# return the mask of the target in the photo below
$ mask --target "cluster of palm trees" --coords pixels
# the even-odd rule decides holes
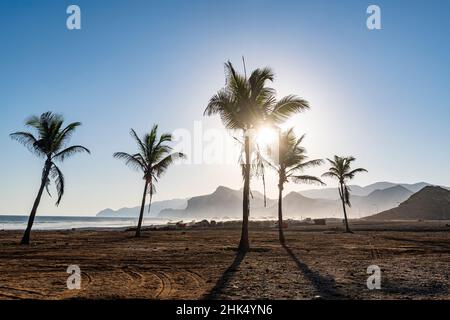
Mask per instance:
[[[284,184],[290,182],[324,184],[320,178],[303,174],[305,169],[321,165],[325,162],[320,159],[308,160],[305,149],[301,144],[305,136],[297,137],[292,128],[286,131],[281,130],[280,125],[294,115],[310,108],[309,102],[292,94],[277,100],[275,90],[266,84],[274,80],[274,73],[270,68],[256,69],[248,77],[237,72],[230,61],[225,64],[226,74],[226,85],[211,98],[204,112],[208,116],[219,115],[225,128],[242,133],[243,154],[241,163],[244,183],[243,192],[243,206],[242,229],[238,251],[245,252],[250,249],[248,230],[250,210],[250,182],[252,175],[259,175],[261,171],[264,183],[264,168],[268,167],[274,169],[278,175],[278,221],[280,242],[284,244],[285,240],[283,232],[282,201]],[[51,179],[55,180],[58,197],[56,205],[60,203],[65,187],[64,176],[56,164],[77,153],[91,152],[81,145],[66,146],[75,129],[82,123],[75,122],[63,127],[64,119],[58,114],[47,112],[39,116],[33,116],[24,123],[37,131],[37,135],[24,131],[12,133],[10,137],[25,145],[31,151],[45,161],[41,177],[41,184],[29,216],[28,224],[21,241],[22,244],[29,244],[31,230],[44,189],[48,190]],[[139,148],[136,153],[117,152],[113,154],[114,158],[122,160],[131,168],[143,173],[144,187],[138,223],[135,236],[140,237],[146,199],[149,194],[149,212],[156,182],[176,159],[186,157],[183,153],[173,152],[169,144],[172,140],[172,135],[168,133],[158,135],[158,126],[154,125],[149,133],[140,138],[132,128],[130,133]],[[350,206],[350,190],[347,183],[356,173],[366,171],[362,168],[351,170],[351,164],[356,158],[335,156],[333,160],[327,159],[332,167],[323,176],[335,178],[339,181],[339,193],[343,207],[346,231],[351,233],[347,219],[346,206]],[[262,127],[270,127],[278,131],[278,150],[269,157],[264,157],[252,133]]]
[[[62,161],[75,154],[84,152],[91,153],[88,149],[80,145],[66,146],[75,129],[82,123],[75,122],[63,127],[64,120],[61,115],[47,112],[39,116],[32,116],[25,122],[26,126],[33,128],[37,131],[37,136],[25,131],[12,133],[10,137],[24,145],[31,151],[39,157],[45,159],[45,163],[42,173],[40,187],[29,216],[27,227],[22,237],[21,244],[29,244],[31,231],[40,201],[45,187],[50,196],[49,187],[51,177],[55,180],[58,197],[56,205],[59,205],[65,189],[65,181],[62,173],[55,162]],[[138,146],[138,152],[131,154],[119,151],[113,154],[114,158],[124,160],[129,167],[142,172],[144,183],[144,190],[138,223],[135,236],[140,237],[144,210],[147,194],[150,195],[149,211],[152,197],[155,191],[155,184],[167,169],[176,159],[186,157],[182,152],[171,153],[172,148],[166,144],[172,141],[172,134],[166,133],[158,136],[158,126],[154,125],[149,134],[145,134],[141,140],[132,128],[130,134],[135,140]]]
[[[304,136],[297,138],[294,133],[292,128],[282,133],[280,125],[294,115],[310,108],[308,101],[293,95],[289,95],[277,100],[275,90],[266,84],[274,81],[274,72],[269,68],[255,69],[248,78],[245,72],[243,75],[237,72],[231,62],[227,62],[225,66],[226,74],[226,85],[211,98],[205,110],[204,115],[219,115],[225,127],[233,131],[238,131],[242,134],[243,144],[242,171],[244,183],[243,192],[243,213],[241,239],[237,251],[244,252],[249,250],[248,224],[250,211],[250,182],[252,170],[257,174],[262,172],[263,182],[265,190],[264,171],[264,165],[274,168],[278,175],[278,218],[279,240],[283,245],[285,241],[283,230],[282,203],[284,184],[290,181],[298,183],[313,183],[324,184],[318,177],[302,174],[306,168],[317,166],[323,163],[322,159],[308,160],[305,149],[301,146]],[[352,157],[343,157],[335,156],[333,160],[327,159],[331,165],[330,169],[323,176],[336,178],[339,182],[339,194],[343,205],[346,231],[350,232],[345,206],[350,206],[350,190],[347,183],[356,173],[366,171],[362,168],[351,170],[350,164],[356,159]],[[272,159],[265,159],[262,155],[252,133],[262,127],[270,127],[278,131],[278,152],[272,153]]]

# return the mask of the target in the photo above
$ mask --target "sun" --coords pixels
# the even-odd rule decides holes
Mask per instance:
[[[262,127],[257,131],[256,142],[260,147],[267,147],[272,145],[276,141],[277,137],[276,131],[272,128],[268,127]]]

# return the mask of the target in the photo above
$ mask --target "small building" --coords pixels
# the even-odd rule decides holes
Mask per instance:
[[[315,225],[326,225],[326,219],[315,219],[313,220]]]

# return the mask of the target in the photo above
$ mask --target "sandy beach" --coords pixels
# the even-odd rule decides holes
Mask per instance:
[[[380,223],[359,223],[355,228],[355,234],[345,234],[332,225],[320,228],[300,227],[286,231],[287,246],[283,247],[278,243],[276,230],[265,228],[251,228],[251,238],[252,250],[244,256],[236,256],[235,248],[239,239],[240,228],[211,228],[199,230],[145,231],[140,239],[133,238],[133,231],[70,230],[66,231],[35,231],[31,246],[18,246],[21,233],[14,231],[0,231],[0,298],[5,299],[117,299],[141,298],[150,299],[404,299],[450,299],[450,233],[449,227],[442,223],[391,224],[390,230]],[[378,265],[382,271],[381,290],[368,290],[366,285],[367,275],[366,270],[369,265]],[[65,269],[72,264],[78,265],[82,273],[81,290],[68,290],[66,284],[68,276]]]

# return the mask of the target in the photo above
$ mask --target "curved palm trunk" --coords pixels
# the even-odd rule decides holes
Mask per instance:
[[[243,216],[241,237],[238,249],[239,252],[244,252],[248,251],[250,247],[249,242],[248,234],[249,214],[249,204],[250,182],[250,143],[249,138],[247,134],[245,134],[245,142],[244,146],[245,150],[244,176],[243,201]]]
[[[24,232],[22,239],[20,243],[23,244],[29,244],[31,231],[39,204],[46,184],[48,179],[49,174],[51,167],[51,161],[47,160],[45,164],[41,180],[41,185],[40,187],[32,208],[28,221],[27,227],[25,231]]]
[[[351,230],[350,230],[347,217],[346,208],[344,194],[344,189],[342,184],[341,183],[340,190],[341,198],[343,209],[345,221],[346,232],[349,233],[351,233]]]
[[[278,222],[279,236],[279,240],[282,245],[286,244],[285,243],[285,239],[284,237],[283,226],[282,207],[282,198],[283,184],[280,182],[278,186],[279,187],[278,206]]]
[[[136,230],[135,237],[140,237],[141,233],[141,229],[143,217],[144,210],[145,204],[146,195],[147,193],[148,183],[149,182],[145,181],[145,184],[143,196],[141,206],[139,218],[138,225]]]

